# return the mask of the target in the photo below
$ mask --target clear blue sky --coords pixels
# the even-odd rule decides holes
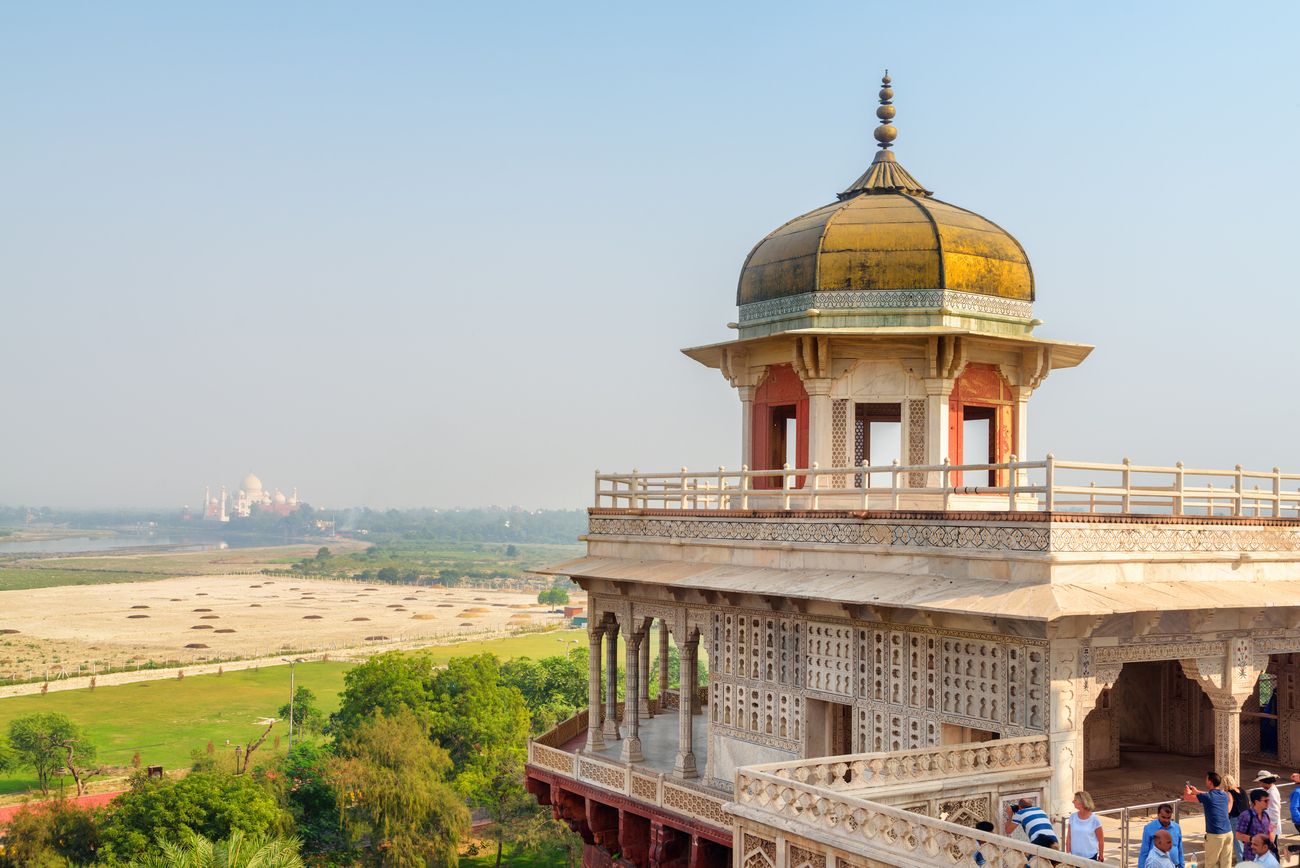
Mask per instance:
[[[65,505],[196,505],[205,483],[235,483],[248,470],[317,504],[585,506],[592,470],[738,464],[738,403],[720,376],[679,355],[677,348],[728,338],[738,269],[753,242],[790,217],[829,201],[869,163],[876,82],[887,65],[895,78],[899,159],[941,198],[981,212],[1020,237],[1036,270],[1041,335],[1099,345],[1083,368],[1052,375],[1031,404],[1031,452],[1093,459],[1300,468],[1295,380],[1298,297],[1295,273],[1300,7],[1293,3],[1223,4],[720,3],[716,4],[5,3],[0,15],[0,280],[3,297],[0,502]]]

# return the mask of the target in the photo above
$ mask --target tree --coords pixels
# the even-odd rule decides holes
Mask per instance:
[[[508,558],[514,558],[518,556],[518,552],[517,547],[513,544],[508,544],[505,549],[504,556]]]
[[[396,583],[399,578],[399,573],[396,568],[391,566],[379,569],[376,577],[379,581],[389,583]]]
[[[430,740],[427,728],[410,709],[401,709],[392,716],[378,715],[362,721],[336,744],[337,756],[329,762],[331,782],[339,798],[339,808],[353,839],[365,841],[368,864],[398,868],[454,868],[458,863],[459,840],[469,827],[469,817],[463,801],[444,781],[453,767],[447,753]]]
[[[78,808],[62,798],[46,803],[24,806],[11,818],[5,831],[3,853],[0,857],[0,866],[38,866],[47,865],[88,864],[94,861],[99,845],[99,827],[93,812]]]
[[[471,759],[467,767],[456,779],[456,787],[474,807],[482,809],[493,822],[487,831],[496,841],[496,867],[500,868],[505,844],[517,842],[523,835],[522,827],[538,807],[522,786],[524,774],[522,753],[512,745],[494,745]]]
[[[9,740],[20,766],[32,769],[36,774],[42,793],[48,796],[52,778],[67,773],[73,775],[78,795],[83,795],[86,780],[98,770],[90,768],[96,754],[95,747],[85,737],[80,727],[63,714],[46,712],[29,715],[10,721]]]
[[[327,560],[331,557],[331,553],[329,547],[320,547],[315,556],[315,560],[319,561],[323,561]]]
[[[307,732],[318,732],[322,730],[325,722],[324,714],[319,709],[314,692],[307,687],[299,685],[294,691],[292,703],[285,703],[278,711],[278,718],[286,720],[290,718],[292,709],[293,726],[296,731]]]
[[[185,832],[179,840],[162,842],[159,852],[131,864],[131,868],[303,868],[303,862],[299,854],[299,839],[274,836],[250,836],[236,829],[227,840],[216,842],[193,832]]]
[[[283,798],[293,816],[295,826],[302,841],[302,851],[312,854],[338,851],[346,848],[346,841],[339,823],[338,796],[330,780],[328,762],[331,756],[318,745],[307,742],[298,742],[282,764],[284,787]]]
[[[505,745],[523,753],[529,732],[529,717],[522,695],[515,688],[501,684],[500,662],[496,655],[488,654],[452,658],[444,669],[435,672],[429,683],[428,723],[431,738],[445,749],[453,761],[457,774],[464,770],[471,759],[489,749]]]
[[[519,690],[532,717],[531,732],[537,734],[572,716],[587,703],[588,695],[588,662],[586,650],[575,649],[567,656],[553,656],[534,661],[528,658],[519,658],[501,663],[500,682]]]
[[[374,657],[346,672],[344,678],[344,689],[340,697],[340,708],[330,717],[330,726],[334,732],[341,735],[350,733],[376,711],[391,716],[403,709],[411,710],[419,718],[426,716],[430,703],[429,686],[433,678],[436,666],[428,654],[405,654],[398,652],[388,652]]]
[[[552,606],[553,608],[567,604],[570,598],[568,592],[562,588],[554,587],[542,591],[538,595],[538,603]]]
[[[178,779],[152,779],[138,774],[132,778],[132,788],[116,798],[109,807],[102,828],[102,860],[112,862],[141,858],[160,842],[180,840],[186,833],[195,833],[215,841],[227,839],[237,830],[251,836],[283,833],[289,829],[291,819],[282,812],[273,795],[253,776],[238,776],[216,771],[197,771]]]

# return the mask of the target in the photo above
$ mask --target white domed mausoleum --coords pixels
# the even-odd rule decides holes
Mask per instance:
[[[243,479],[233,498],[229,496],[227,486],[220,486],[218,496],[213,495],[210,487],[205,489],[204,501],[205,507],[203,516],[205,520],[226,522],[232,516],[246,518],[256,512],[265,512],[283,516],[296,512],[301,505],[297,488],[293,488],[291,494],[286,496],[280,489],[265,490],[259,477],[250,471]]]
[[[1172,456],[1156,465],[1059,457],[1030,445],[1030,400],[1054,370],[1080,365],[1092,347],[1038,335],[1032,308],[1038,290],[1028,256],[1014,236],[985,215],[942,201],[896,160],[893,91],[887,75],[880,92],[878,152],[867,171],[826,204],[792,219],[759,240],[740,269],[734,339],[685,350],[686,356],[723,374],[739,399],[736,450],[714,467],[596,474],[584,556],[542,571],[572,578],[589,593],[589,706],[528,744],[527,789],[584,839],[584,866],[735,866],[739,868],[867,868],[871,866],[1087,866],[1096,861],[1031,844],[1007,822],[1007,808],[1024,801],[1043,807],[1059,831],[1077,790],[1089,789],[1101,810],[1105,862],[1134,867],[1151,803],[1176,800],[1210,768],[1249,784],[1248,768],[1300,768],[1300,475],[1271,468],[1189,468]],[[1195,804],[1181,815],[1184,855],[1200,861],[1205,844]]]

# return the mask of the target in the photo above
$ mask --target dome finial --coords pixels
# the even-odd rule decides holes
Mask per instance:
[[[875,129],[874,135],[882,151],[890,148],[897,136],[897,131],[892,122],[895,116],[896,111],[891,102],[894,94],[891,84],[892,80],[886,68],[881,81],[882,86],[879,92],[880,105],[875,112],[882,124]]]
[[[926,197],[932,195],[900,165],[890,150],[897,136],[897,130],[892,122],[895,116],[895,108],[891,102],[894,95],[891,78],[887,68],[881,80],[879,95],[880,104],[875,113],[881,123],[873,132],[879,148],[870,167],[854,184],[838,195],[838,199],[844,200],[863,193],[903,193],[916,196]]]

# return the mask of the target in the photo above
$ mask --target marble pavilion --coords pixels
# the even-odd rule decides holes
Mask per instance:
[[[722,373],[740,397],[740,469],[597,474],[584,556],[546,571],[571,577],[589,592],[590,708],[529,744],[528,789],[584,838],[584,865],[840,868],[972,865],[975,850],[996,866],[1095,865],[972,827],[1026,796],[1060,819],[1089,775],[1123,766],[1125,751],[1138,748],[1240,775],[1243,755],[1292,767],[1300,761],[1300,476],[1278,472],[1027,459],[1029,399],[1054,370],[1082,363],[1091,347],[1036,336],[1034,272],[1019,242],[990,220],[935,198],[894,158],[893,90],[886,75],[880,92],[878,152],[869,169],[830,204],[789,221],[760,241],[741,268],[735,340],[684,350],[689,357]],[[679,687],[668,680],[670,644],[680,656]],[[610,688],[625,669],[625,697]]]

